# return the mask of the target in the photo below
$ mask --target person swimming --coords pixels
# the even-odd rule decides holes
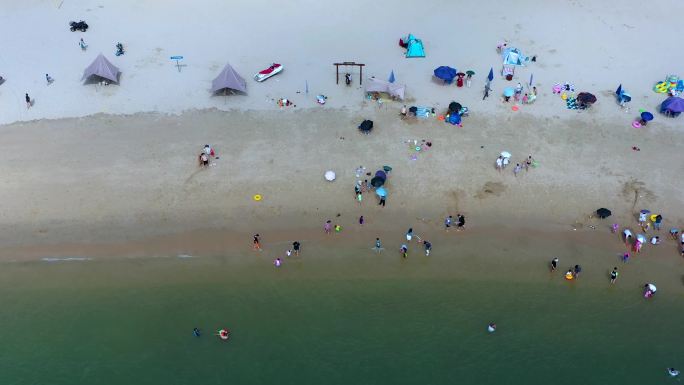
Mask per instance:
[[[280,259],[279,257],[275,259],[273,263],[275,267],[280,267],[282,263],[281,257]]]
[[[679,376],[680,372],[680,371],[672,367],[667,369],[668,373],[671,377],[675,377]]]
[[[201,332],[198,328],[194,328],[193,330],[193,334],[195,337],[199,337],[201,336]]]
[[[488,324],[488,328],[487,329],[489,333],[492,333],[496,331],[496,327],[497,327],[495,323],[493,322],[492,322]]]

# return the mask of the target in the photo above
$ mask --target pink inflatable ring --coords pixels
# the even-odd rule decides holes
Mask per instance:
[[[642,127],[641,123],[637,120],[636,120],[632,122],[632,127],[636,128],[640,128]]]

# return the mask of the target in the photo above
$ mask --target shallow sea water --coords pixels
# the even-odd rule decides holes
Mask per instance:
[[[275,269],[266,255],[246,260],[228,257],[53,261],[4,263],[0,272],[0,318],[3,329],[0,353],[0,384],[391,384],[579,384],[650,384],[670,381],[664,369],[668,366],[684,367],[681,345],[684,313],[681,295],[661,295],[649,301],[642,299],[638,285],[606,285],[602,282],[564,282],[558,274],[548,279],[511,282],[483,274],[471,277],[442,257],[431,259],[415,255],[403,262],[394,252],[366,259],[349,252],[344,258],[287,260],[281,269]],[[232,339],[225,344],[212,335],[220,326],[232,329]],[[492,335],[485,330],[491,320],[499,325]],[[199,338],[192,337],[192,327],[199,327],[205,333]]]

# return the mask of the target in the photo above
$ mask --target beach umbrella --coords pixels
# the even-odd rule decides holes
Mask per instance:
[[[510,87],[504,89],[503,94],[504,96],[509,97],[513,96],[515,93],[515,92],[514,88]]]
[[[648,112],[642,112],[640,116],[641,116],[641,119],[647,122],[653,120],[654,117],[652,113]]]
[[[650,283],[646,285],[649,290],[654,293],[658,290],[657,289],[655,285]]]
[[[488,76],[488,80],[491,82],[493,79],[494,78],[493,67],[491,67]]]
[[[533,74],[530,75],[529,86],[532,87],[533,81]]]
[[[385,165],[382,167],[385,172],[387,173],[391,171],[392,171],[392,167],[390,166]]]
[[[393,70],[392,70],[389,77],[388,81],[391,83],[394,83],[395,81],[395,76]]]
[[[386,174],[384,170],[378,170],[377,172],[376,170],[375,177],[378,177],[383,179],[386,180],[387,178]]]
[[[511,153],[507,151],[503,151],[499,154],[504,158],[511,158]]]
[[[466,75],[471,76],[475,75],[475,72],[472,70],[468,70],[467,72],[466,70]]]
[[[435,77],[445,81],[445,82],[449,83],[453,80],[457,73],[457,70],[454,68],[446,66],[441,66],[436,68],[433,72]]]
[[[334,171],[330,170],[329,170],[325,172],[324,176],[327,181],[333,181],[336,179],[336,175]]]
[[[380,197],[386,197],[387,193],[384,187],[380,187],[375,190],[376,194]]]
[[[604,219],[602,218],[606,218],[612,215],[612,213],[609,209],[605,208],[601,208],[596,211],[596,213],[600,219]]]
[[[661,105],[661,113],[666,112],[676,114],[684,112],[684,99],[677,97],[668,97]]]
[[[462,109],[462,105],[459,103],[455,102],[451,102],[448,107],[449,112],[457,112],[457,113]]]
[[[651,211],[647,209],[644,209],[640,211],[640,213],[645,214],[650,214],[651,212]]]
[[[637,234],[636,237],[637,240],[643,244],[647,243],[646,242],[646,238],[644,234]]]
[[[615,92],[616,94],[616,95],[620,96],[622,92],[622,85],[620,84]]]
[[[458,77],[462,77],[466,76],[466,74],[462,72],[459,72],[455,75]]]
[[[370,183],[371,183],[372,186],[377,188],[382,186],[385,182],[385,179],[380,177],[375,176],[377,177],[372,178]]]

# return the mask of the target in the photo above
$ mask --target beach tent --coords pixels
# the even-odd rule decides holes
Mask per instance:
[[[684,99],[677,97],[668,97],[661,105],[660,112],[672,116],[678,116],[682,112],[684,112]]]
[[[246,83],[244,79],[234,70],[230,64],[226,64],[226,65],[219,75],[212,81],[212,92],[215,93],[219,91],[228,89],[242,92],[246,94]]]
[[[424,49],[423,45],[422,40],[416,38],[411,34],[409,34],[406,40],[407,48],[406,54],[406,58],[425,57]]]
[[[517,48],[510,47],[503,50],[502,54],[503,60],[503,65],[523,66],[529,61],[529,57],[523,55],[521,51]]]
[[[367,80],[366,86],[366,92],[380,92],[389,94],[390,96],[398,98],[402,100],[404,99],[405,89],[406,85],[392,83],[375,78],[372,77]]]
[[[118,77],[120,73],[121,73],[119,69],[110,62],[100,53],[92,63],[92,64],[85,69],[83,75],[82,80],[89,78],[94,75],[109,80],[113,82],[118,83]]]

